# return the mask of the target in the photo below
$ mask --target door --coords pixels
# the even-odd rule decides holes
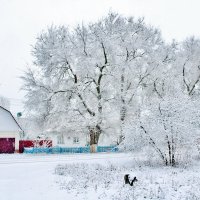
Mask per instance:
[[[15,138],[0,138],[0,153],[14,153],[15,149]]]

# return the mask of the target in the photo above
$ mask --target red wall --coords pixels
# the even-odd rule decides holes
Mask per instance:
[[[24,147],[44,147],[42,146],[48,147],[52,147],[52,140],[20,140],[19,143],[19,153],[23,153],[24,149]]]

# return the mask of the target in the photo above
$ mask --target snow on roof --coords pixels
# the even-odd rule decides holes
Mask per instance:
[[[22,131],[21,127],[19,125],[16,120],[11,113],[11,112],[1,106],[0,107],[0,132],[5,131],[15,132],[16,131]]]

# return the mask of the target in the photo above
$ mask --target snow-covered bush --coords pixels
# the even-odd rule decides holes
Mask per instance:
[[[195,166],[192,168],[176,168],[166,167],[164,168],[138,167],[136,163],[129,167],[120,166],[115,164],[106,165],[94,164],[77,163],[75,164],[58,165],[55,170],[57,184],[59,184],[60,188],[78,199],[88,200],[89,199],[114,200],[155,199],[159,200],[162,199],[178,199],[189,199],[198,200],[200,195],[199,187],[200,185],[199,166]],[[124,174],[130,173],[130,177],[136,176],[139,181],[134,183],[133,187],[124,184]]]

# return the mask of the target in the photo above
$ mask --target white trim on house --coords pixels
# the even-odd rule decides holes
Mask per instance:
[[[0,132],[0,138],[15,138],[15,150],[19,150],[19,146],[20,134],[17,132]]]

